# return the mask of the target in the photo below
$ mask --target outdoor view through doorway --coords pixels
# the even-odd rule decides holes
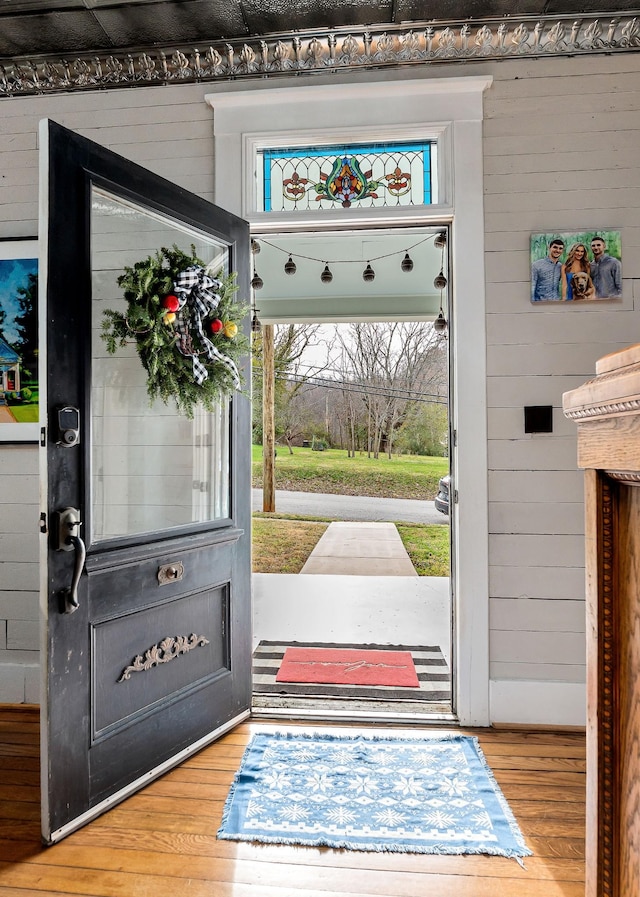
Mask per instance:
[[[449,474],[448,339],[434,329],[432,320],[264,325],[253,337],[253,455],[254,709],[267,713],[366,715],[448,715],[451,711],[451,614],[449,514],[434,504],[441,479]],[[263,512],[263,426],[272,413],[275,433],[275,512]],[[266,408],[262,387],[266,328],[272,328],[274,367],[273,409]]]

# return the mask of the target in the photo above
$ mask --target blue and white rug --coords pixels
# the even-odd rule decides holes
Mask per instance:
[[[246,750],[228,796],[218,837],[222,839],[334,847],[354,850],[449,854],[490,854],[511,857],[530,855],[515,819],[486,762],[476,738],[459,735],[430,736],[410,738],[284,733],[255,734]]]

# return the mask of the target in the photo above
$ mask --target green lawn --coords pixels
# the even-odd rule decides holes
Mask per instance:
[[[349,459],[345,450],[330,449],[320,452],[305,448],[294,448],[294,454],[290,455],[287,448],[278,446],[276,461],[276,488],[291,491],[322,492],[337,494],[432,500],[437,492],[438,479],[448,472],[448,459],[440,457],[414,456],[410,455],[394,456],[390,460],[384,455],[378,459],[368,458],[365,453]],[[262,446],[253,446],[253,485],[259,488],[262,484]]]
[[[262,573],[299,573],[307,558],[326,528],[331,519],[281,515],[255,512],[253,516],[252,538],[253,572]],[[449,527],[445,524],[435,524],[431,525],[396,523],[402,542],[419,576],[449,577]]]

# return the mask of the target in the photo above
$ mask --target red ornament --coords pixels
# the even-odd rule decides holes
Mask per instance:
[[[211,332],[215,334],[220,332],[223,328],[223,322],[219,319],[214,319],[211,323],[210,328]]]
[[[176,312],[179,307],[179,301],[177,297],[173,294],[168,294],[165,298],[163,302],[163,306],[170,312]]]

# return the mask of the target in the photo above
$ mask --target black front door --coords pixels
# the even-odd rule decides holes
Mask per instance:
[[[110,355],[101,334],[106,310],[128,311],[118,279],[125,269],[173,246],[206,262],[208,273],[237,273],[240,299],[249,296],[249,236],[247,223],[48,120],[41,125],[42,174],[40,288],[43,327],[41,346],[46,424],[42,432],[42,604],[45,612],[43,723],[43,837],[54,842],[232,726],[249,712],[251,689],[250,546],[250,413],[248,396],[237,390],[207,411],[197,406],[192,418],[179,412],[173,399],[149,402],[146,372],[136,351],[136,326],[131,326],[132,338]]]

